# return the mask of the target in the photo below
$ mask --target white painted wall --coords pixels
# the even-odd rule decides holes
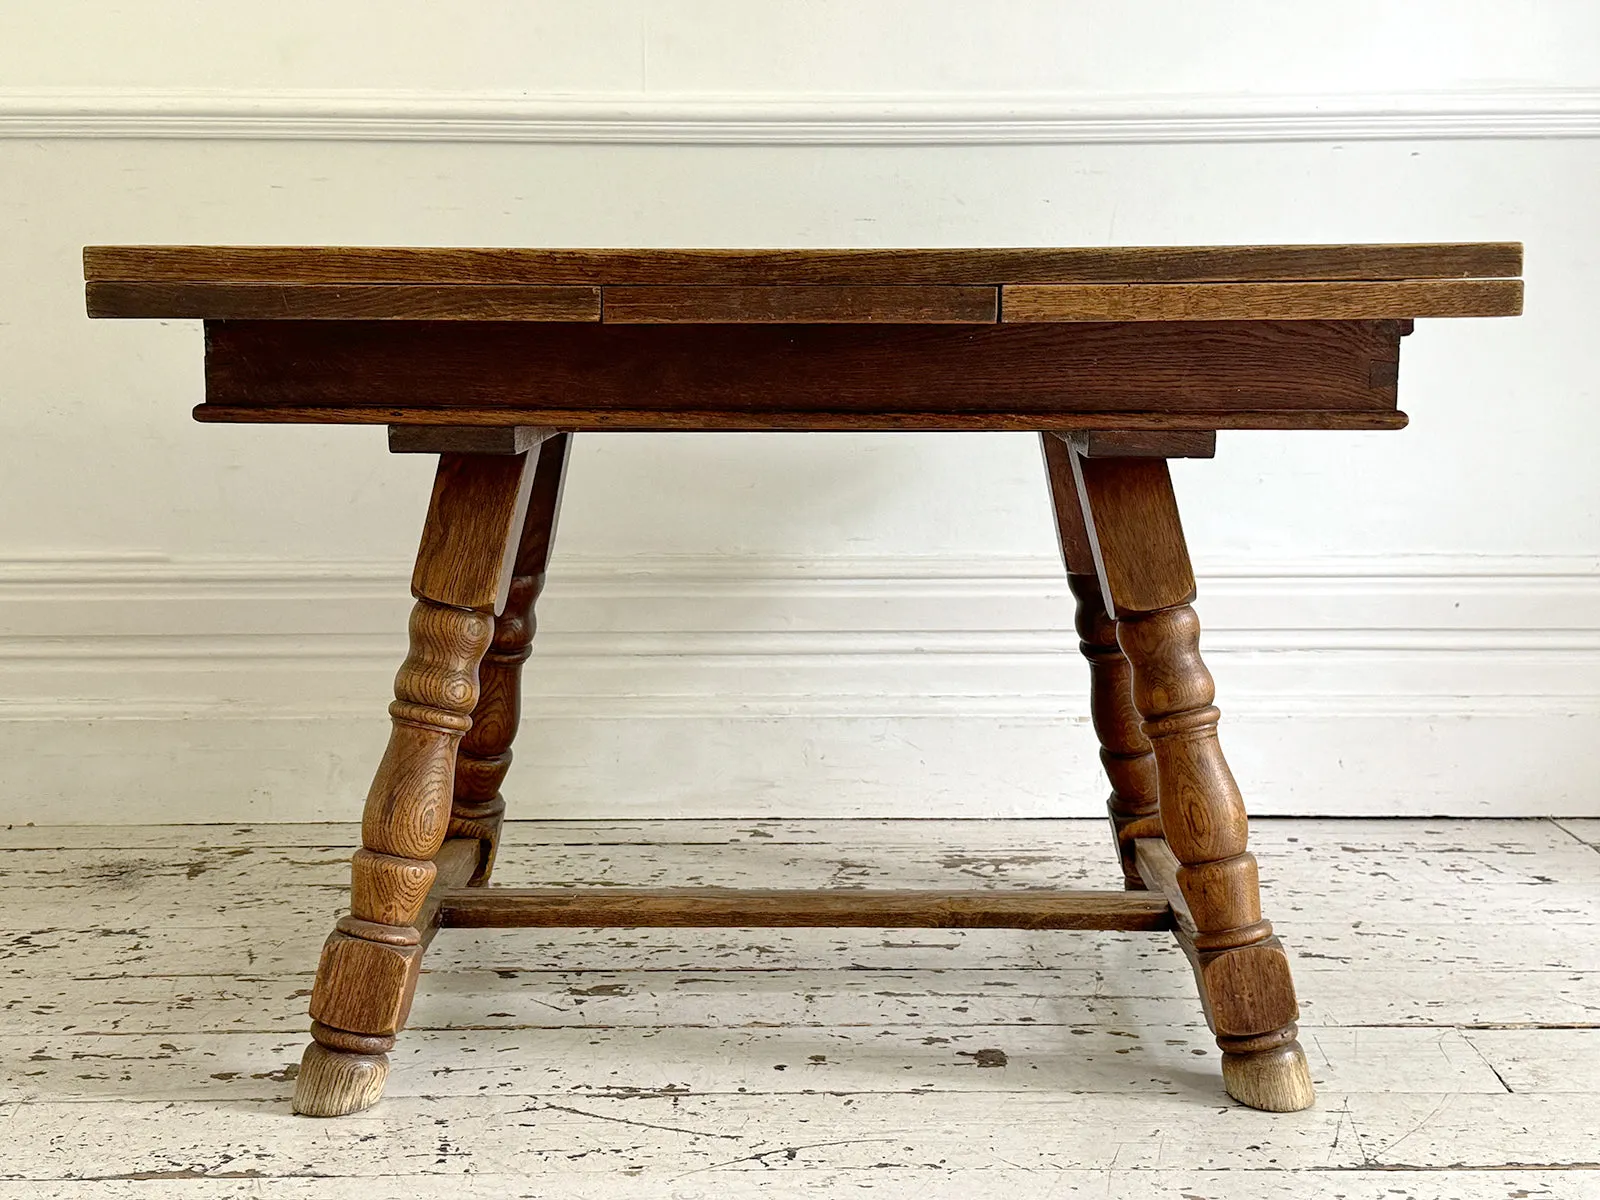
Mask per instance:
[[[0,820],[290,819],[351,814],[381,745],[388,679],[400,654],[406,568],[426,498],[428,463],[386,454],[379,430],[201,426],[198,325],[86,321],[78,250],[103,242],[814,246],[1119,244],[1520,239],[1528,243],[1528,313],[1521,320],[1423,323],[1404,348],[1401,434],[1223,434],[1216,461],[1177,466],[1235,769],[1257,812],[1600,813],[1600,551],[1594,278],[1600,246],[1600,8],[1586,3],[988,3],[311,4],[242,7],[17,0],[0,14]],[[1025,435],[819,435],[585,436],[577,449],[510,798],[524,815],[1061,815],[1096,811],[1099,783],[1033,441]]]

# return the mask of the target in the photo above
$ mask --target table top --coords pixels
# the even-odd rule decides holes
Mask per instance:
[[[83,256],[90,316],[225,320],[432,320],[581,322],[613,324],[727,323],[978,324],[1129,321],[1354,320],[1514,315],[1521,310],[1521,245],[1514,243],[1188,247],[836,249],[616,249],[114,246],[87,247]]]
[[[1414,317],[1512,316],[1522,308],[1521,247],[1513,243],[1207,247],[794,250],[494,249],[336,247],[89,247],[84,254],[90,316],[205,320],[206,392],[194,415],[202,421],[531,426],[571,429],[992,429],[1205,432],[1232,428],[1385,429],[1406,424],[1397,404],[1399,346]]]

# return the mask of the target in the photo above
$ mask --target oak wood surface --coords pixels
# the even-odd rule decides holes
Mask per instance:
[[[1160,459],[1088,459],[1073,451],[1072,464],[1107,611],[1115,616],[1117,642],[1132,671],[1131,696],[1155,759],[1160,834],[1178,865],[1171,871],[1192,920],[1193,933],[1181,929],[1179,940],[1192,964],[1207,1021],[1223,1052],[1224,1085],[1235,1098],[1254,1107],[1283,1111],[1307,1108],[1314,1100],[1308,1066],[1296,1039],[1299,1012],[1286,955],[1261,911],[1256,862],[1247,848],[1247,820],[1242,796],[1220,747],[1214,682],[1199,653],[1200,624],[1193,608],[1194,581],[1166,462]]]
[[[441,900],[440,924],[458,927],[826,927],[1170,930],[1171,914],[1164,898],[1153,894],[1059,890],[1005,891],[910,891],[696,888],[591,888],[468,888],[446,892]]]
[[[1127,890],[1146,888],[1134,862],[1134,833],[1138,824],[1154,816],[1157,810],[1157,782],[1155,762],[1131,695],[1131,669],[1117,642],[1115,621],[1107,613],[1095,564],[1095,554],[1071,463],[1072,449],[1064,438],[1048,432],[1039,434],[1061,556],[1076,603],[1075,624],[1080,651],[1090,667],[1090,707],[1092,723],[1101,746],[1100,758],[1111,788],[1106,807]],[[1187,434],[1157,434],[1161,438],[1194,436]]]
[[[449,837],[475,837],[481,844],[481,859],[471,881],[475,886],[486,882],[493,869],[505,807],[500,789],[512,762],[512,746],[521,721],[521,672],[531,653],[536,628],[535,605],[543,590],[563,494],[571,435],[562,433],[543,441],[534,464],[532,487],[518,540],[507,599],[496,619],[493,639],[479,666],[479,698],[472,714],[472,725],[462,739],[457,754]]]
[[[283,424],[288,423],[378,425],[391,424],[513,426],[531,423],[557,424],[571,430],[874,431],[1057,431],[1092,430],[1109,424],[1119,430],[1396,430],[1406,427],[1408,415],[1395,411],[1280,410],[1183,413],[1117,412],[1104,413],[1012,412],[959,413],[919,411],[889,413],[774,410],[736,412],[687,409],[668,411],[632,409],[576,410],[491,408],[239,406],[203,403],[191,410],[195,420],[204,423]]]
[[[397,285],[233,282],[227,283],[92,281],[87,285],[88,315],[93,317],[192,319],[269,319],[364,320],[368,319],[445,320],[600,321],[601,300],[599,287],[535,285]]]
[[[527,284],[966,284],[1462,278],[1516,276],[1522,268],[1522,249],[1519,243],[1449,243],[1445,244],[1035,248],[813,249],[604,249],[173,246],[89,246],[84,251],[85,280],[224,282]]]
[[[452,453],[441,454],[412,580],[413,594],[444,604],[489,613],[496,613],[504,606],[510,585],[517,538],[524,522],[535,467],[528,454],[468,454]]]
[[[1396,321],[1344,322],[1081,323],[1006,325],[559,325],[527,323],[243,321],[207,323],[206,402],[229,408],[510,408],[522,415],[518,423],[577,427],[565,418],[537,420],[529,412],[572,413],[581,425],[610,410],[738,414],[737,422],[771,411],[868,414],[1103,413],[1220,414],[1282,410],[1344,411],[1393,415],[1401,328]]]
[[[1349,320],[1353,319],[1511,316],[1521,313],[1523,288],[1519,279],[1449,279],[1345,282],[1180,283],[1079,285],[1007,285],[1002,291],[1003,319],[1007,323],[1077,321]]]
[[[1098,429],[1070,435],[1070,440],[1077,452],[1086,457],[1198,458],[1212,458],[1216,452],[1216,431],[1175,431]]]
[[[475,425],[453,426],[423,425],[390,425],[388,429],[388,449],[392,453],[522,454],[555,435],[555,431],[547,427],[524,425]]]
[[[979,324],[996,322],[999,314],[999,295],[996,287],[935,285],[915,286],[891,285],[844,286],[826,285],[764,286],[679,285],[675,286],[609,286],[604,289],[603,321],[612,324],[641,323],[930,323]]]
[[[388,1067],[385,1055],[408,1017],[424,951],[419,923],[437,885],[440,856],[450,821],[458,742],[470,728],[479,697],[479,665],[493,638],[496,612],[504,603],[534,472],[527,453],[514,455],[441,454],[413,578],[408,653],[395,677],[389,739],[366,798],[362,825],[362,848],[352,857],[350,913],[339,920],[324,946],[310,1000],[312,1042],[302,1059],[306,1082],[297,1085],[295,1111],[314,1116],[340,1116],[366,1107],[378,1099]]]
[[[1170,473],[1163,459],[1094,459],[1072,452],[1072,462],[1097,573],[1105,593],[1106,610],[1118,619],[1186,603],[1195,596],[1195,585],[1177,507],[1171,496]]]

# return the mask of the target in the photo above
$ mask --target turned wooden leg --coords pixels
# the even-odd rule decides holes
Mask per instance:
[[[492,642],[479,667],[479,699],[472,713],[472,725],[461,741],[456,757],[454,798],[447,836],[477,838],[481,847],[479,863],[469,883],[480,886],[488,881],[496,855],[505,805],[500,790],[512,760],[512,745],[520,724],[520,686],[522,665],[529,658],[536,629],[534,606],[543,589],[558,517],[571,436],[559,433],[546,439],[538,449],[532,491],[515,559],[508,600],[496,620]]]
[[[1306,1060],[1296,1038],[1298,1009],[1286,954],[1260,911],[1256,862],[1247,849],[1247,821],[1242,798],[1219,746],[1213,681],[1198,652],[1199,622],[1191,606],[1195,585],[1164,458],[1096,458],[1073,451],[1072,462],[1106,605],[1117,621],[1117,639],[1133,671],[1133,698],[1157,762],[1161,830],[1174,863],[1171,881],[1180,939],[1193,964],[1207,1019],[1223,1052],[1222,1074],[1227,1092],[1246,1106],[1288,1112],[1309,1107],[1315,1099]]]
[[[1131,669],[1117,641],[1116,624],[1106,610],[1071,465],[1068,443],[1053,433],[1040,435],[1062,557],[1077,604],[1075,625],[1091,676],[1091,719],[1101,746],[1100,756],[1112,789],[1106,804],[1127,890],[1142,890],[1147,887],[1135,864],[1135,839],[1159,835],[1157,775],[1155,759],[1132,699]]]
[[[441,454],[412,584],[415,603],[409,623],[410,650],[396,677],[390,740],[366,800],[361,848],[353,858],[350,915],[340,919],[323,950],[311,999],[312,1037],[296,1081],[294,1111],[313,1116],[339,1116],[368,1107],[380,1097],[388,1070],[387,1054],[408,1014],[423,951],[419,917],[438,873],[436,862],[450,817],[456,751],[478,699],[478,666],[494,635],[494,614],[503,607],[509,586],[515,539],[522,526],[532,475],[526,455]]]

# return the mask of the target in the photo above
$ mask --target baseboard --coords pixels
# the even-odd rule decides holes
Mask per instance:
[[[1593,137],[1600,133],[1600,90],[1496,88],[1431,92],[1300,95],[1056,95],[1032,93],[987,95],[786,95],[779,93],[529,95],[516,93],[242,91],[235,89],[184,90],[130,89],[0,89],[0,138],[115,138],[719,145],[862,145],[1131,144]]]
[[[558,558],[527,677],[525,722],[508,794],[522,816],[1089,816],[1103,800],[1064,580],[1048,560],[836,559],[821,561],[678,558],[611,560]],[[0,561],[0,821],[311,820],[349,817],[357,808],[385,735],[383,715],[407,609],[402,565],[122,558]],[[1225,745],[1256,813],[1330,815],[1600,815],[1593,779],[1600,768],[1600,565],[1585,558],[1424,558],[1201,565],[1204,645],[1225,713]]]

